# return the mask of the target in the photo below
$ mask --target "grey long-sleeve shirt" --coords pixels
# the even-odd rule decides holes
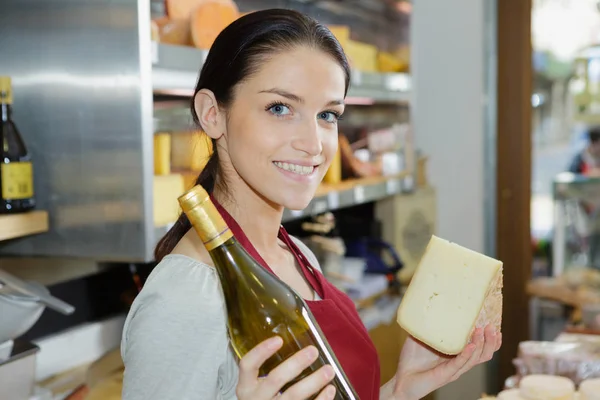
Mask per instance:
[[[214,268],[186,256],[173,254],[165,257],[154,269],[133,304],[126,319],[122,337],[121,352],[125,367],[123,387],[123,400],[234,400],[239,371],[236,358],[229,344],[226,328],[226,314],[222,291]],[[301,241],[293,239],[314,268],[320,268],[314,255]]]

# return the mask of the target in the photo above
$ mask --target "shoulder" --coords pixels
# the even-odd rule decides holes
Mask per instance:
[[[290,235],[292,240],[298,247],[303,254],[308,260],[312,267],[316,269],[321,272],[321,267],[319,262],[316,256],[303,241],[296,237]]]
[[[133,335],[131,330],[155,333],[168,330],[170,334],[185,334],[189,329],[178,331],[176,327],[183,326],[202,329],[204,324],[213,324],[222,322],[223,334],[225,334],[225,307],[219,283],[214,268],[201,262],[186,256],[177,254],[172,254],[165,257],[153,270],[133,303],[126,319],[123,335],[123,351],[127,350],[130,339]]]

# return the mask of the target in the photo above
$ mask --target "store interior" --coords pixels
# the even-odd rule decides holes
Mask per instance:
[[[284,211],[282,225],[315,253],[326,278],[352,299],[379,355],[382,385],[394,376],[403,344],[409,334],[397,323],[397,310],[433,234],[503,262],[503,345],[493,358],[425,398],[443,400],[509,399],[501,394],[519,391],[522,380],[531,374],[567,378],[576,390],[587,380],[600,379],[600,271],[596,211],[600,203],[600,27],[600,2],[593,0],[457,0],[450,2],[414,2],[410,0],[137,0],[77,2],[60,0],[30,2],[4,0],[0,6],[0,78],[9,84],[12,127],[3,111],[0,192],[0,400],[121,399],[123,368],[120,351],[121,336],[127,312],[155,266],[154,248],[182,213],[177,198],[193,186],[213,150],[206,135],[191,122],[190,103],[198,75],[214,38],[223,28],[244,14],[267,8],[291,8],[313,16],[328,27],[341,44],[353,68],[344,117],[339,123],[339,149],[308,208]],[[218,2],[220,10],[205,11]]]

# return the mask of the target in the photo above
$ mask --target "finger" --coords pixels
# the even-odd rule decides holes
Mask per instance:
[[[476,348],[475,343],[470,343],[464,348],[462,352],[453,358],[441,364],[435,368],[435,371],[437,376],[435,380],[437,382],[448,382],[455,374],[459,370],[468,362]]]
[[[238,389],[243,392],[247,387],[249,391],[256,386],[258,382],[259,369],[266,360],[268,359],[282,346],[283,342],[280,337],[276,336],[260,343],[248,352],[245,356],[240,359],[239,366],[239,372]]]
[[[490,361],[492,358],[497,346],[497,335],[495,329],[492,325],[488,325],[485,330],[485,338],[483,350],[479,361],[480,363]]]
[[[334,369],[329,365],[325,365],[319,369],[286,390],[281,397],[281,400],[303,399],[308,398],[322,390],[333,378],[335,376]],[[328,397],[330,389],[322,391],[319,395],[326,399],[332,398],[334,397]],[[333,388],[333,393],[335,393],[335,388]]]
[[[484,328],[477,328],[473,336],[473,343],[475,346],[475,348],[469,359],[459,370],[455,372],[451,379],[453,381],[459,378],[463,374],[469,370],[474,366],[478,364],[484,349],[485,339],[484,332]]]
[[[332,385],[328,385],[319,395],[315,400],[330,400],[334,398],[336,391],[335,387]]]
[[[502,342],[502,333],[500,332],[498,332],[496,336],[496,344],[495,351],[497,351],[501,348]]]
[[[274,396],[279,393],[283,386],[298,376],[301,372],[312,364],[318,358],[318,350],[313,346],[308,346],[290,357],[271,371],[265,379],[261,383],[259,392],[260,391],[261,395],[266,397],[270,396]]]

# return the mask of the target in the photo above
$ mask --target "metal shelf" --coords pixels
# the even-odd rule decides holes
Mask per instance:
[[[207,51],[197,49],[190,47],[163,44],[152,42],[152,84],[154,93],[158,94],[191,97],[193,93],[199,72],[207,56]],[[370,73],[353,70],[350,88],[346,99],[348,104],[399,103],[406,103],[410,101],[411,79],[410,74],[400,73]]]
[[[329,211],[350,207],[361,204],[377,201],[404,192],[403,187],[403,182],[406,175],[401,175],[394,177],[382,177],[358,179],[345,181],[339,184],[331,185],[322,184],[317,193],[307,208],[303,210],[285,210],[282,220],[285,222],[316,215]]]

